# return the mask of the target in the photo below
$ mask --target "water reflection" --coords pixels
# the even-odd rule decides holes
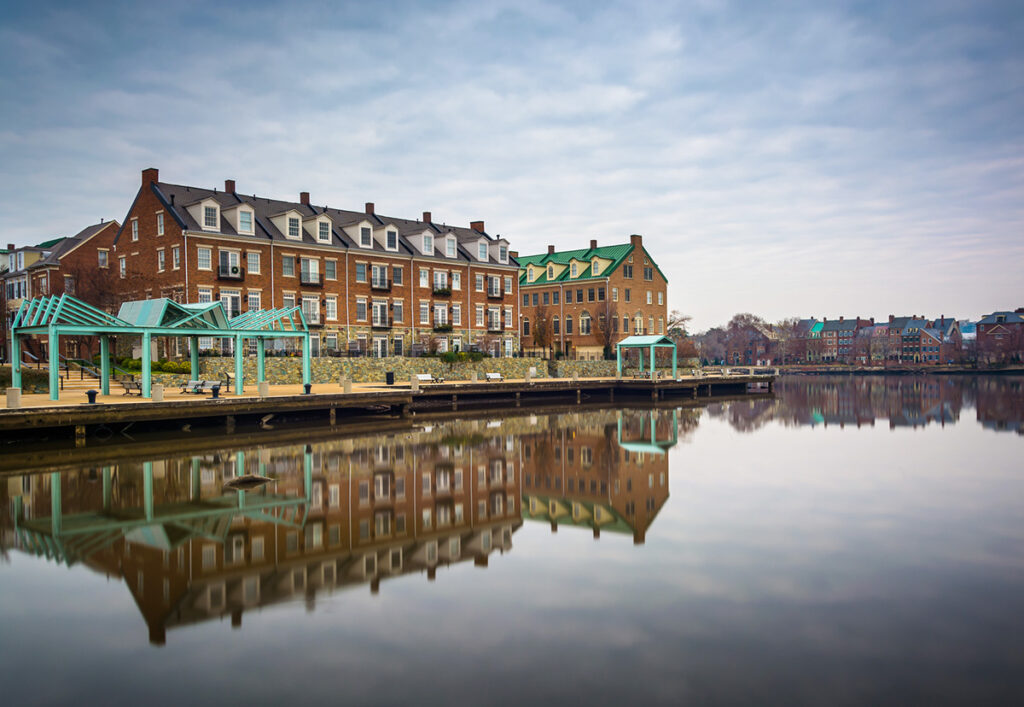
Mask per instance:
[[[714,404],[708,407],[710,416],[727,420],[733,428],[743,432],[753,432],[772,421],[788,426],[875,425],[877,421],[887,422],[890,428],[953,424],[958,422],[964,409],[973,406],[976,410],[977,419],[985,428],[1024,434],[1024,378],[1013,376],[793,376],[781,378],[776,385],[776,397]]]
[[[640,544],[668,496],[667,449],[676,443],[680,428],[693,429],[699,411],[607,411],[535,416],[478,422],[445,422],[396,435],[337,440],[122,463],[65,473],[28,474],[7,478],[3,545],[70,566],[79,564],[125,583],[147,624],[151,644],[164,644],[169,629],[227,617],[239,628],[246,610],[299,599],[314,610],[318,595],[357,585],[367,585],[374,594],[391,578],[420,572],[431,582],[442,568],[465,562],[486,568],[492,556],[512,550],[512,537],[526,519],[590,527],[597,538],[601,532],[626,533]],[[260,474],[274,480],[256,490],[230,491],[224,484],[243,474]]]

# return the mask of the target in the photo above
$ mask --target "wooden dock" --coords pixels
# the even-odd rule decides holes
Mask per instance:
[[[346,393],[337,385],[314,385],[311,395],[274,391],[268,398],[251,395],[221,397],[217,399],[175,396],[162,402],[115,399],[87,405],[79,401],[0,410],[0,439],[8,443],[44,437],[51,440],[72,437],[82,446],[92,437],[102,441],[126,432],[167,431],[216,426],[231,433],[238,427],[263,427],[313,421],[335,425],[377,419],[410,417],[420,413],[482,409],[498,410],[561,404],[608,404],[669,401],[771,394],[773,387],[773,376],[736,375],[652,381],[647,379],[539,379],[481,383],[455,382],[422,385],[416,392],[407,385],[360,385],[358,390]]]

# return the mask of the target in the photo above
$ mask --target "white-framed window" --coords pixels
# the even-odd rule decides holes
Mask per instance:
[[[513,311],[511,307],[507,307],[505,310],[505,328],[512,328],[513,324]]]
[[[451,272],[451,290],[461,290],[461,273],[457,272]]]
[[[297,217],[288,217],[287,222],[288,230],[287,237],[294,239],[298,239],[301,237],[300,232],[300,219]]]
[[[131,224],[131,241],[138,241],[139,237],[139,232],[138,219],[133,217]]]
[[[165,250],[162,248],[157,250],[157,271],[161,272],[165,270],[166,263]]]
[[[261,292],[255,291],[248,291],[246,302],[248,310],[261,310]]]
[[[392,305],[392,315],[394,323],[399,323],[403,322],[404,316],[404,306],[402,300],[395,300]]]
[[[197,256],[196,267],[200,270],[212,270],[212,250],[210,247],[200,246],[197,249]]]
[[[420,311],[420,324],[425,325],[429,324],[429,302],[425,301],[421,301],[419,309]]]
[[[433,236],[429,234],[424,234],[423,239],[423,250],[424,254],[429,255],[434,255],[434,249]]]
[[[387,265],[372,264],[371,268],[372,286],[379,288],[387,288]]]
[[[321,242],[330,242],[330,223],[323,221],[318,221],[318,240]]]
[[[161,212],[156,214],[156,218],[157,236],[163,236],[165,232],[164,229],[164,213]]]
[[[397,251],[398,247],[398,235],[397,231],[391,230],[386,230],[386,246],[387,250],[392,251]]]
[[[109,261],[109,252],[106,250],[97,250],[98,264],[98,268],[107,268]]]
[[[664,304],[664,293],[662,292],[658,292],[657,295],[657,301],[659,306]]]
[[[251,234],[254,232],[253,225],[253,212],[242,208],[239,212],[239,232],[245,234]]]
[[[325,302],[325,316],[328,321],[333,321],[337,320],[337,296],[327,296]]]
[[[173,246],[171,250],[172,256],[172,268],[176,270],[180,268],[181,261],[180,256],[180,246]]]
[[[446,238],[446,256],[450,258],[456,257],[456,240],[451,237]]]
[[[499,245],[499,262],[504,263],[508,263],[508,250],[507,246],[503,245]]]
[[[618,288],[613,286],[612,291],[612,301],[614,302],[618,302]]]
[[[479,273],[475,277],[475,290],[478,292],[484,292],[484,275]]]
[[[281,260],[282,264],[282,276],[294,277],[295,273],[295,256],[289,255],[283,255]]]
[[[198,288],[197,295],[197,301],[200,303],[210,303],[213,301],[212,296],[212,289],[208,288]]]
[[[360,247],[368,248],[372,246],[372,229],[369,227],[360,227]]]
[[[484,327],[484,305],[477,305],[476,308],[475,315],[476,327]]]
[[[504,294],[512,294],[512,276],[504,276]]]
[[[356,307],[356,321],[367,321],[367,300],[364,298],[357,298]]]
[[[216,229],[218,226],[218,211],[217,207],[208,205],[204,207],[203,212],[204,218],[203,227],[207,229]]]
[[[652,303],[652,292],[650,291],[646,291],[646,304],[651,305]]]
[[[444,325],[448,324],[448,314],[447,305],[442,303],[436,303],[434,306],[434,325]]]
[[[392,266],[392,284],[398,286],[403,285],[404,277],[403,267],[399,266]]]
[[[578,273],[577,263],[573,262],[570,266],[570,276],[574,278],[577,277]]]
[[[452,307],[452,318],[451,316],[453,326],[461,326],[461,304],[453,304]]]
[[[484,262],[488,260],[488,248],[486,243],[478,243],[478,260]]]
[[[388,323],[388,305],[386,300],[374,300],[372,304],[372,324],[375,326],[386,326]],[[386,339],[381,338],[382,350],[386,352]]]
[[[419,285],[421,288],[425,288],[429,287],[429,269],[425,268],[420,268],[419,273]]]
[[[119,256],[119,275],[121,279],[126,278],[127,273],[127,269],[126,256]]]
[[[337,261],[328,258],[324,263],[324,272],[326,280],[337,280]]]
[[[442,289],[446,289],[448,286],[447,272],[440,270],[434,270],[434,280],[433,287],[435,290]]]
[[[249,251],[246,255],[246,262],[248,273],[253,275],[261,273],[260,251]]]
[[[432,517],[431,509],[423,509],[422,514],[423,527],[428,529],[432,526],[431,515]]]

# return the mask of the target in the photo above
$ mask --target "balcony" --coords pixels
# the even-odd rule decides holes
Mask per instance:
[[[312,311],[303,311],[305,321],[308,327],[323,327],[323,320],[318,311],[310,312]]]
[[[451,293],[451,289],[448,287],[439,287],[435,286],[432,292],[433,296],[438,297],[450,297]]]
[[[217,280],[236,281],[240,281],[244,280],[245,273],[244,268],[237,265],[219,265],[217,272]]]
[[[386,318],[375,318],[371,324],[371,329],[384,330],[391,329],[393,325],[391,321]]]
[[[372,290],[385,291],[390,291],[392,287],[392,281],[385,278],[373,278],[371,281],[370,286]]]
[[[453,330],[453,326],[448,323],[442,323],[440,324],[435,324],[433,328],[433,332],[442,333],[450,332]]]
[[[503,292],[501,288],[488,287],[487,292],[487,297],[490,299],[503,299]]]
[[[300,274],[300,282],[302,286],[323,287],[323,274],[315,272],[301,271]]]
[[[499,321],[489,321],[487,327],[488,332],[495,333],[499,333],[503,331],[503,324]]]

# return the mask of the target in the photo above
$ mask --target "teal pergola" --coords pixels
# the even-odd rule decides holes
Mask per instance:
[[[639,361],[639,374],[644,375],[644,350],[649,351],[650,369],[650,376],[653,381],[656,377],[655,352],[657,348],[672,348],[672,377],[677,378],[677,349],[675,344],[669,337],[654,335],[634,335],[627,337],[616,344],[617,370],[619,377],[622,373],[622,355],[623,349],[636,349],[640,350]]]
[[[618,412],[617,427],[617,442],[621,448],[634,452],[650,453],[657,455],[664,455],[668,449],[676,445],[678,440],[678,412],[673,408],[671,415],[671,423],[669,437],[663,440],[657,439],[657,422],[661,412],[653,409],[649,413],[649,439],[642,439],[645,435],[645,420],[643,416],[639,416],[639,432],[641,439],[634,440],[624,439],[623,435],[624,425],[622,411]]]
[[[152,336],[188,337],[190,345],[191,377],[199,378],[199,337],[229,338],[234,341],[235,394],[244,393],[243,344],[248,339],[255,339],[257,346],[257,381],[265,382],[265,343],[267,339],[294,338],[302,340],[303,356],[302,371],[304,384],[311,380],[311,338],[300,306],[250,311],[229,319],[222,303],[178,303],[166,298],[125,302],[116,317],[64,293],[59,296],[40,297],[22,302],[11,326],[12,387],[21,388],[21,339],[35,335],[48,337],[49,396],[51,400],[59,400],[59,336],[98,336],[100,341],[100,385],[102,394],[109,394],[110,370],[109,336],[140,336],[142,341],[142,359],[141,384],[143,397],[151,397],[152,371]]]

